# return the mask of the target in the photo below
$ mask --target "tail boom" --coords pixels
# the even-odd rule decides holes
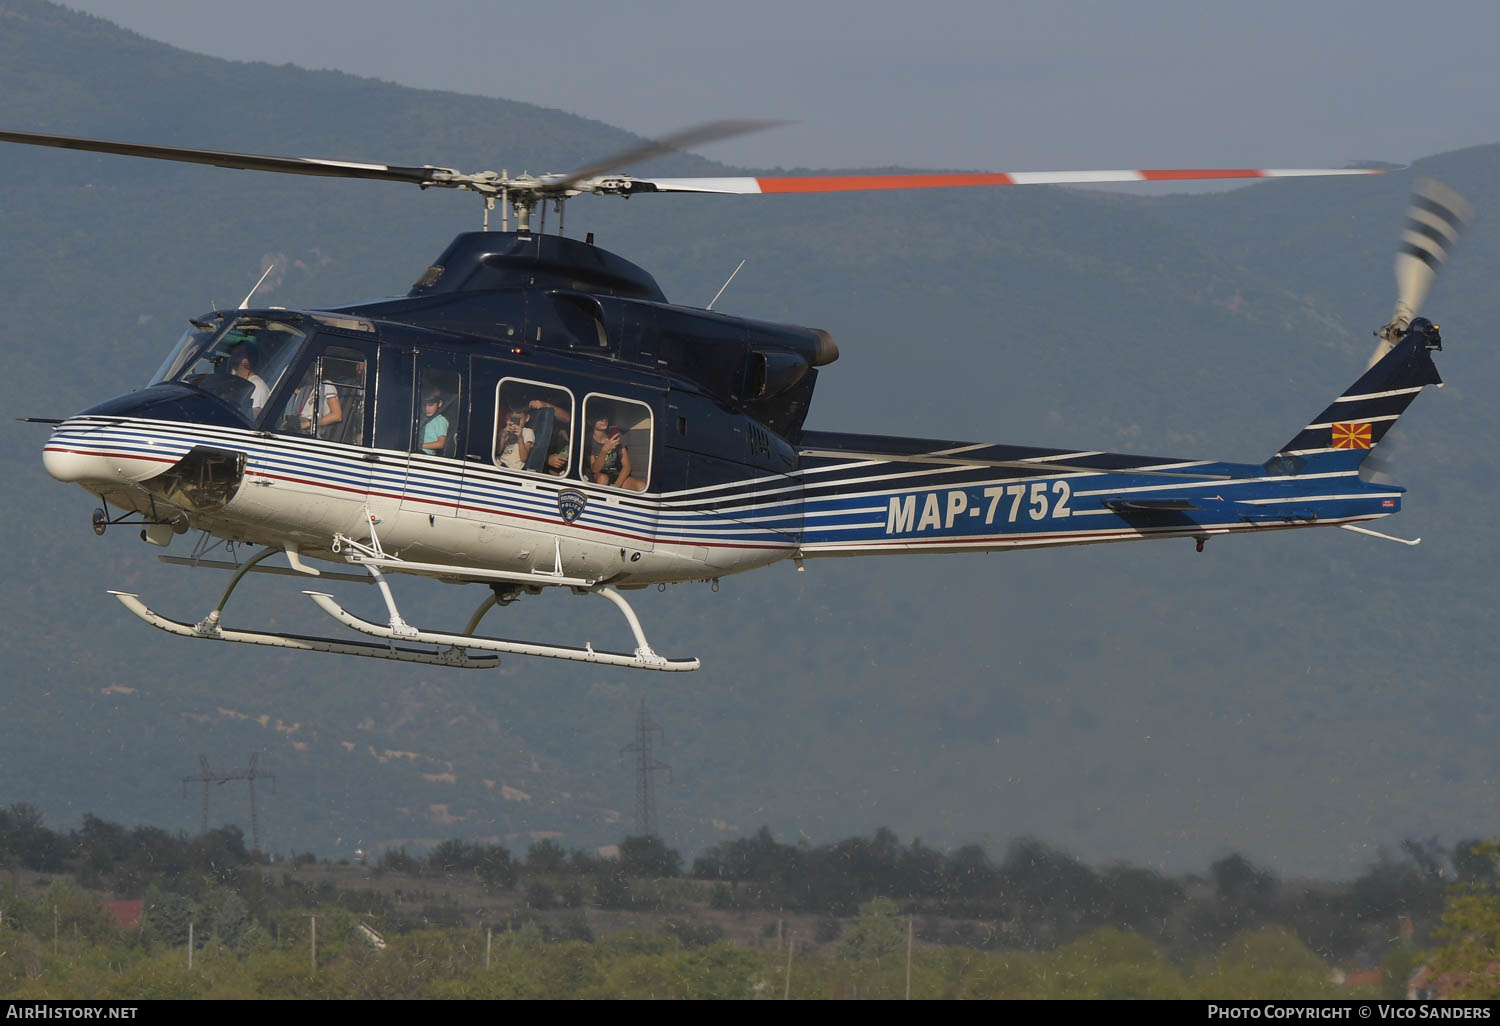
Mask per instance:
[[[1359,466],[1425,386],[1442,384],[1430,352],[1442,346],[1436,325],[1418,317],[1398,344],[1263,465],[873,436],[804,433],[800,447],[803,494],[802,556],[841,556],[885,553],[985,551],[1177,537],[1203,539],[1216,535],[1317,526],[1335,526],[1379,519],[1400,511],[1404,488],[1360,479]]]
[[[1144,456],[808,433],[803,440],[803,557],[911,553],[973,552],[1179,537],[1203,538],[1241,532],[1343,524],[1376,519],[1399,511],[1402,488],[1369,485],[1346,473],[1289,475],[1269,472],[1262,465],[1182,460]]]

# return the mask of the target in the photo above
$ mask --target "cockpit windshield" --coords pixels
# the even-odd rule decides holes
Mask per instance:
[[[222,314],[209,319],[195,320],[150,382],[178,381],[206,391],[242,411],[252,422],[257,420],[279,380],[305,343],[308,334],[287,321],[258,317],[239,316],[231,320]]]

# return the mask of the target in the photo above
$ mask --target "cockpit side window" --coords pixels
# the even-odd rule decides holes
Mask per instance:
[[[192,319],[189,327],[149,381],[149,385],[177,379],[184,367],[191,366],[208,347],[223,327],[223,316],[216,314],[208,318]]]
[[[574,398],[567,389],[519,379],[503,379],[497,387],[495,442],[493,452],[495,465],[511,469],[557,476],[566,475],[571,461],[574,433]]]

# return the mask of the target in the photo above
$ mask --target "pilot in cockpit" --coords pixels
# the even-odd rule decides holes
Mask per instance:
[[[259,354],[249,336],[237,335],[239,340],[231,350],[229,356],[232,373],[250,384],[252,388],[250,400],[250,415],[252,419],[257,418],[269,398],[270,390],[266,383],[257,373]]]

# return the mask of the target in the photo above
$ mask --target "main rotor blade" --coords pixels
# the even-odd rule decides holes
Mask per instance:
[[[779,122],[743,119],[709,122],[636,146],[556,178],[509,180],[490,172],[463,174],[449,168],[401,166],[316,158],[250,154],[26,132],[0,131],[0,142],[5,142],[160,159],[238,169],[328,177],[396,181],[420,185],[473,189],[491,197],[506,187],[523,192],[554,194],[633,161],[774,126]],[[1068,185],[1128,182],[1245,179],[1379,174],[1378,169],[1180,169],[982,173],[929,173],[865,175],[637,179],[626,175],[583,186],[583,190],[630,195],[639,192],[678,192],[719,194],[826,193],[856,191],[1048,184]]]
[[[426,167],[405,167],[304,157],[282,157],[144,144],[25,132],[0,131],[0,141],[210,165],[219,167],[317,176],[397,181],[418,184],[439,184],[434,176],[447,173],[445,169]]]
[[[630,192],[684,192],[750,195],[780,193],[826,193],[858,191],[1052,184],[1067,185],[1109,183],[1365,175],[1384,173],[1379,169],[1349,168],[1341,169],[1179,169],[963,173],[930,173],[818,176],[630,179]]]
[[[634,147],[617,153],[575,170],[555,181],[549,179],[549,186],[564,188],[582,180],[617,169],[629,164],[663,154],[769,128],[782,123],[778,121],[746,119],[729,119],[700,124],[657,139],[649,139]]]

